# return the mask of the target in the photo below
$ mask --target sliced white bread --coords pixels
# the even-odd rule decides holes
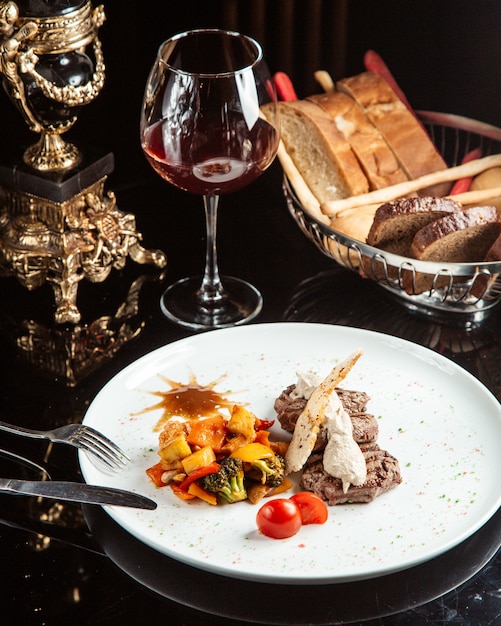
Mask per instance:
[[[286,149],[308,186],[321,204],[326,201],[366,193],[369,188],[369,184],[350,145],[336,128],[328,114],[316,105],[305,100],[279,103],[281,132],[281,137]]]
[[[337,129],[350,144],[369,182],[370,190],[379,189],[407,180],[409,180],[383,136],[369,120],[364,112],[351,97],[341,92],[335,92],[310,96],[308,100],[320,106],[332,119]]]
[[[401,101],[387,82],[373,72],[365,72],[358,75],[342,79],[336,83],[336,89],[347,94],[355,100],[386,140],[409,179],[413,179],[435,171],[445,169],[447,165],[437,150],[423,126]],[[420,195],[431,195],[442,196],[448,193],[451,184],[441,184],[423,190]]]

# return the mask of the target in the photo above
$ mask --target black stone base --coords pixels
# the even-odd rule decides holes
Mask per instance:
[[[0,186],[12,191],[28,193],[58,203],[63,203],[111,173],[114,168],[114,157],[112,152],[92,160],[84,159],[80,165],[65,172],[37,172],[22,163],[10,166],[0,165]]]

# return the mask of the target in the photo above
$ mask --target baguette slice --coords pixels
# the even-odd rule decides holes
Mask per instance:
[[[378,130],[369,120],[364,112],[351,97],[341,92],[334,92],[312,96],[307,99],[319,106],[329,115],[335,124],[337,129],[349,143],[359,162],[369,182],[370,190],[378,189],[408,180],[406,175],[386,141]]]
[[[414,237],[410,251],[413,257],[420,260],[439,262],[466,263],[480,262],[484,261],[501,233],[501,221],[494,206],[481,206],[470,208],[451,214],[432,222],[418,231]],[[468,279],[464,277],[452,278],[445,275],[434,280],[434,275],[418,272],[414,277],[409,271],[404,278],[404,289],[409,293],[419,294],[431,289],[435,289],[459,282],[464,282]]]
[[[408,198],[396,200],[382,205],[376,210],[373,222],[367,237],[367,243],[372,246],[396,254],[407,257],[411,256],[411,247],[415,234],[426,225],[449,214],[462,211],[462,205],[448,198],[432,197],[422,197],[418,198]]]
[[[321,204],[329,200],[338,199],[368,192],[369,184],[349,144],[336,128],[328,114],[319,107],[311,102],[300,100],[301,101],[279,102],[281,137],[286,149],[308,186]]]
[[[365,72],[358,75],[340,80],[336,84],[336,88],[352,97],[364,111],[374,125],[386,140],[409,179],[413,179],[438,170],[446,169],[447,165],[439,153],[422,125],[401,101],[386,81],[373,72]],[[442,196],[447,194],[450,188],[450,183],[433,186],[423,190],[420,195],[427,195]]]

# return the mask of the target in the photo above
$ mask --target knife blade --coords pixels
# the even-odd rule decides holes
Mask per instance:
[[[26,495],[53,498],[59,500],[92,504],[121,506],[153,510],[158,506],[154,501],[146,497],[126,490],[69,481],[35,481],[0,478],[0,491],[14,495]]]

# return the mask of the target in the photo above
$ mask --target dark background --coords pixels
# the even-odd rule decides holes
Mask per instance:
[[[290,73],[300,98],[320,90],[312,78],[315,69],[327,69],[335,79],[363,71],[363,54],[368,49],[374,49],[382,55],[415,109],[446,111],[475,118],[501,126],[501,3],[496,0],[316,0],[133,0],[104,0],[107,19],[99,34],[103,46],[107,71],[105,87],[97,99],[82,111],[77,124],[67,135],[79,144],[92,142],[98,150],[114,150],[117,164],[115,177],[124,180],[142,168],[146,176],[151,176],[139,146],[138,127],[141,99],[148,72],[160,43],[169,36],[184,29],[207,26],[233,28],[254,36],[262,42],[271,72],[282,70]],[[0,156],[4,162],[31,142],[32,137],[7,97],[3,93],[0,98],[1,123]]]
[[[106,84],[98,98],[81,112],[77,123],[68,135],[85,153],[114,151],[116,166],[107,186],[115,191],[120,209],[134,213],[146,248],[163,248],[169,257],[166,282],[201,271],[206,238],[201,200],[173,188],[150,170],[139,145],[139,115],[145,81],[160,42],[183,29],[207,26],[236,28],[261,40],[272,71],[288,71],[301,97],[319,90],[312,79],[315,69],[328,69],[335,79],[363,71],[362,54],[371,47],[382,55],[415,108],[453,112],[501,126],[501,1],[493,0],[103,0],[108,20],[100,30],[107,70]],[[277,161],[254,185],[223,200],[218,224],[220,269],[253,282],[264,294],[261,322],[284,320],[346,324],[393,334],[436,349],[478,375],[491,388],[499,389],[499,366],[489,359],[497,359],[500,311],[478,333],[469,331],[464,351],[454,329],[442,328],[413,316],[351,272],[342,270],[307,241],[288,213],[282,191],[280,166]],[[43,340],[66,340],[66,329],[53,329],[54,298],[49,284],[29,293],[12,278],[0,279],[0,419],[27,426],[45,427],[81,420],[89,404],[108,379],[144,353],[188,334],[162,317],[158,301],[163,287],[152,270],[129,261],[123,271],[114,271],[104,283],[80,282],[77,301],[86,324],[116,312],[133,280],[144,273],[149,277],[141,291],[139,313],[127,322],[141,334],[121,348],[112,360],[104,358],[71,389],[47,368],[57,349],[34,351],[41,361],[29,361],[17,340],[27,335],[25,321],[40,321]],[[226,620],[203,615],[156,597],[103,557],[53,541],[46,550],[33,550],[29,535],[3,525],[0,530],[0,550],[4,580],[0,586],[1,624],[92,625],[182,624],[186,626],[221,626]],[[428,604],[395,616],[371,621],[369,625],[457,624],[463,626],[492,623],[499,617],[499,562],[491,562],[474,581]],[[35,140],[9,99],[0,92],[0,164],[18,162],[25,147]],[[45,448],[30,439],[21,444],[13,435],[2,435],[2,447],[21,451],[44,465],[49,455],[51,476],[68,480],[68,470],[76,472],[73,451],[59,445],[42,458]],[[26,523],[28,503],[20,499],[0,507],[3,516]],[[412,584],[397,586],[413,606],[419,596]],[[212,581],[205,588],[195,589],[195,596],[213,592]],[[444,584],[457,573],[443,568]],[[355,609],[364,604],[364,597],[356,596]],[[241,600],[229,591],[228,597],[234,605]],[[472,565],[463,552],[465,572]],[[144,563],[137,558],[133,566],[140,571]],[[381,593],[376,593],[376,599],[385,607]],[[449,345],[461,347],[458,354]]]

